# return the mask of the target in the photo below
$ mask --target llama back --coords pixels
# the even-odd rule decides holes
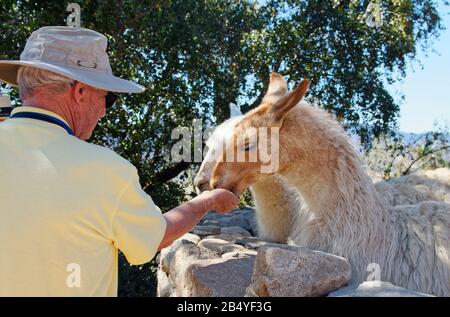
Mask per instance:
[[[401,205],[407,205],[416,204],[426,200],[441,201],[450,203],[450,168],[440,168],[435,170],[423,171],[417,173],[399,177],[388,181],[379,181],[375,183],[376,188],[383,198],[387,200],[389,204],[394,206]]]
[[[436,201],[426,201],[413,205],[394,206],[391,213],[397,238],[392,243],[394,247],[388,257],[393,260],[389,265],[393,270],[387,278],[396,285],[438,296],[450,296],[450,204]]]

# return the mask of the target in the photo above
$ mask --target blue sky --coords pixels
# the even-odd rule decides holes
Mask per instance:
[[[393,85],[388,89],[393,93],[399,91],[405,95],[405,99],[401,104],[401,109],[399,121],[400,131],[418,133],[432,130],[434,121],[441,125],[450,125],[450,14],[449,16],[450,7],[446,7],[441,4],[440,11],[446,31],[441,32],[439,39],[433,41],[433,45],[427,50],[427,56],[422,52],[417,56],[420,63],[416,62],[411,63],[408,67],[406,78],[401,82]]]

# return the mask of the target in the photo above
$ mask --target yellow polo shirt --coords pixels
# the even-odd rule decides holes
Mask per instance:
[[[118,248],[122,251],[131,264],[140,264],[150,261],[154,256],[165,232],[166,224],[160,210],[140,186],[137,171],[133,165],[109,149],[85,142],[71,135],[59,125],[29,118],[11,118],[0,123],[0,296],[117,296],[118,272]],[[31,107],[17,107],[12,114],[25,111],[45,114],[64,121],[61,117],[51,112]]]

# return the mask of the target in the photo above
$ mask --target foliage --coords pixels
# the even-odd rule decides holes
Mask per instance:
[[[247,189],[241,194],[240,199],[239,208],[244,208],[254,206],[254,203],[252,195],[249,189]]]
[[[335,113],[347,127],[361,135],[364,144],[369,144],[375,136],[388,132],[395,127],[399,107],[385,88],[385,78],[389,84],[404,75],[407,60],[415,58],[418,47],[426,47],[439,33],[441,24],[434,0],[386,0],[381,2],[385,16],[382,28],[369,28],[360,18],[370,0],[342,1],[337,7],[333,0],[269,0],[260,2],[240,0],[154,0],[132,1],[83,0],[78,2],[82,10],[82,26],[97,30],[107,36],[112,67],[116,75],[138,81],[146,87],[145,94],[123,95],[121,101],[99,124],[91,141],[110,147],[137,167],[143,188],[164,211],[182,202],[185,183],[173,180],[190,167],[190,162],[170,162],[170,149],[177,140],[171,140],[171,131],[178,126],[191,126],[193,118],[200,118],[206,123],[214,121],[218,123],[228,117],[228,103],[238,101],[245,110],[258,104],[266,88],[270,71],[274,70],[289,76],[292,84],[305,76],[313,80],[311,94],[322,107]],[[68,2],[61,1],[1,0],[0,5],[0,59],[17,59],[32,31],[44,25],[63,25],[69,13],[65,11]],[[1,84],[0,89],[9,91],[8,86]],[[11,92],[17,103],[17,90]]]
[[[118,296],[123,297],[135,297],[139,296],[152,297],[156,296],[157,281],[156,280],[156,272],[157,264],[155,259],[141,266],[130,266],[122,253],[119,253],[119,267]]]
[[[312,79],[310,95],[314,96],[315,101],[341,118],[346,127],[361,136],[362,144],[368,147],[373,139],[382,134],[394,129],[399,108],[385,87],[385,82],[392,83],[397,79],[395,75],[404,76],[408,58],[414,58],[420,44],[426,45],[429,39],[437,35],[440,28],[440,20],[434,1],[380,1],[384,14],[384,22],[381,28],[370,28],[360,19],[370,1],[337,1],[339,5],[333,5],[334,1],[313,0],[305,1],[288,0],[284,1],[269,1],[264,13],[269,22],[267,27],[259,31],[255,30],[247,35],[248,43],[244,48],[254,62],[253,68],[257,83],[249,90],[248,95],[258,96],[270,70],[276,70],[289,75],[291,80],[297,82],[304,76]]]
[[[387,180],[396,177],[411,174],[423,169],[435,169],[441,167],[450,167],[450,135],[448,127],[436,127],[433,131],[421,134],[401,135],[399,132],[392,135],[379,138],[365,157],[366,163],[373,174]]]

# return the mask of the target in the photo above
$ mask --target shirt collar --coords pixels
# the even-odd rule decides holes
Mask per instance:
[[[12,110],[11,115],[22,112],[31,112],[43,114],[50,116],[62,121],[63,122],[69,127],[71,126],[60,116],[53,112],[40,108],[33,107],[29,106],[19,106],[21,107],[17,107]]]

